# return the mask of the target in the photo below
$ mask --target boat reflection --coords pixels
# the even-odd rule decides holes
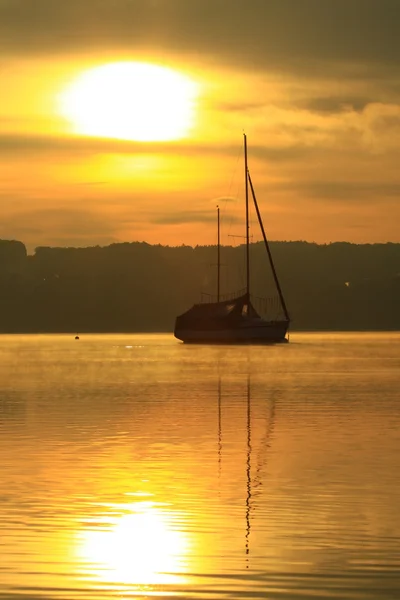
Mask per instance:
[[[90,565],[91,575],[104,582],[142,586],[165,585],[185,582],[183,576],[186,566],[185,556],[188,552],[188,539],[182,527],[178,528],[174,522],[176,517],[164,507],[150,502],[139,502],[127,505],[107,505],[110,514],[103,517],[100,522],[103,527],[99,527],[99,517],[97,517],[93,529],[86,529],[80,533],[79,558]],[[117,512],[124,513],[115,516]]]

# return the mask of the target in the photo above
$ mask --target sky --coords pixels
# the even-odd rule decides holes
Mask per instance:
[[[88,246],[133,241],[172,245],[216,243],[216,205],[222,208],[222,244],[241,243],[244,227],[243,131],[248,137],[249,166],[268,237],[272,240],[304,240],[320,243],[344,241],[359,243],[400,242],[400,40],[400,1],[394,0],[125,0],[0,0],[0,239],[18,239],[32,252],[36,246]],[[152,74],[151,65],[167,69],[185,82],[175,90],[173,80],[156,79],[147,98],[143,93]],[[114,65],[150,64],[144,76],[118,73]],[[89,73],[105,71],[109,72],[95,88]],[[139,139],[138,126],[150,127],[153,139]],[[166,125],[172,133],[172,139],[162,139]],[[71,90],[79,91],[71,101]]]

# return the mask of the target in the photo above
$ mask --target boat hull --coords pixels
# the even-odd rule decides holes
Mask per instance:
[[[237,328],[215,329],[208,329],[200,330],[176,327],[174,333],[175,337],[185,343],[227,344],[274,344],[287,342],[288,323],[285,321],[272,322],[264,321],[255,325],[242,326]]]

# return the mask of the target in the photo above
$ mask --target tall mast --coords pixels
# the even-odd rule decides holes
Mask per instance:
[[[248,185],[248,175],[247,152],[247,139],[246,134],[242,134],[244,135],[244,150],[245,172],[245,186],[246,208],[246,290],[247,302],[251,301],[250,300],[250,267],[249,244],[249,208]]]
[[[217,253],[217,302],[221,301],[220,300],[220,209],[218,205],[217,208],[217,226],[218,232]]]

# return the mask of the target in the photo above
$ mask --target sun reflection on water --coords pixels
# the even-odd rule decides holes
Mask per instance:
[[[163,506],[151,502],[146,501],[125,505],[106,505],[111,514],[93,520],[96,525],[81,532],[78,552],[80,560],[84,561],[91,574],[104,582],[116,584],[146,586],[185,583],[186,558],[189,550],[189,541],[186,534],[174,524],[175,515]]]

